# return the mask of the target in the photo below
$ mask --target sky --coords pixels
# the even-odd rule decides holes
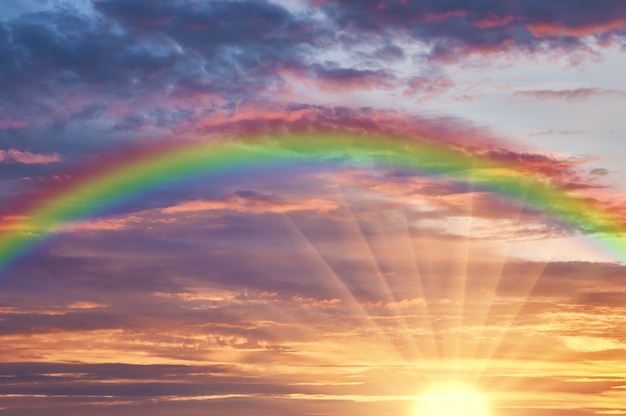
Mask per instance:
[[[363,415],[563,416],[626,415],[626,241],[626,181],[623,113],[626,97],[626,3],[614,0],[19,0],[0,2],[0,244],[24,237],[32,242],[8,263],[0,259],[0,415],[207,415],[314,416]],[[232,145],[262,153],[276,137],[293,136],[292,152],[322,137],[352,136],[329,153],[289,163],[244,163],[138,186],[122,198],[108,198],[48,227],[38,222],[35,213],[78,188],[98,191],[100,174],[121,171],[122,184],[141,172],[127,168],[144,155],[165,158],[181,146]],[[374,152],[363,161],[350,146],[372,136],[383,146],[398,137],[478,162],[460,172],[409,168]],[[486,167],[480,160],[498,161],[501,173],[508,170],[551,189],[559,208],[490,187],[478,180]],[[63,199],[79,211],[86,199]]]

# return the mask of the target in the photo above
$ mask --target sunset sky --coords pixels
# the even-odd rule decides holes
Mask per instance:
[[[626,76],[626,2],[613,0],[16,0],[0,2],[0,395],[0,415],[84,415],[435,416],[553,416],[626,415],[626,207]],[[290,150],[298,154],[318,139],[351,136],[315,158],[255,163],[255,155],[222,169],[142,181],[126,194],[114,191],[91,205],[76,189],[98,192],[106,174],[119,172],[122,185],[141,174],[138,160],[165,160],[178,149],[210,144],[239,146],[261,156],[276,137],[291,137]],[[359,140],[373,137],[381,148],[397,139],[430,147],[452,159],[476,161],[464,168],[407,167],[383,152],[355,156]],[[481,178],[510,174],[525,193],[487,186]],[[54,201],[76,214],[53,221]],[[553,199],[532,199],[537,185],[553,191]],[[3,250],[21,239],[29,243],[6,259]]]

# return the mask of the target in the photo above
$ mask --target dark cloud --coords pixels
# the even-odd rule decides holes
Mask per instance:
[[[619,3],[582,0],[562,5],[551,2],[445,1],[408,2],[388,1],[321,1],[322,19],[310,10],[297,14],[269,1],[229,1],[193,2],[170,0],[156,3],[143,0],[100,0],[93,3],[94,11],[87,13],[66,6],[24,14],[0,22],[0,88],[0,106],[3,110],[0,130],[22,129],[32,125],[46,125],[99,118],[109,121],[115,131],[143,127],[161,128],[199,119],[219,109],[232,109],[239,101],[280,91],[286,87],[285,71],[294,71],[305,79],[317,80],[327,89],[367,89],[393,86],[399,82],[400,75],[384,69],[389,61],[405,59],[407,53],[395,41],[397,35],[427,44],[430,58],[461,59],[465,53],[511,50],[535,50],[545,45],[566,48],[581,45],[577,38],[584,34],[620,36],[621,27],[615,23],[626,17],[626,11]],[[450,86],[448,79],[421,76],[407,82],[411,90],[429,93],[444,91]],[[351,64],[331,62],[316,55],[329,48],[347,46],[353,55],[366,58]],[[600,93],[605,90],[583,89],[568,95],[574,97]],[[357,46],[376,38],[374,51],[364,52]],[[206,96],[202,106],[185,101],[200,95]],[[61,109],[54,105],[60,96],[70,104]]]
[[[410,38],[431,44],[431,57],[454,60],[467,53],[487,53],[511,49],[536,50],[542,45],[566,49],[581,45],[579,37],[587,35],[606,36],[610,34],[621,36],[626,10],[621,4],[608,1],[578,0],[564,5],[555,1],[502,1],[490,0],[477,2],[463,0],[406,2],[402,1],[354,0],[317,1],[340,26],[374,35],[382,33],[406,35]]]
[[[124,378],[138,380],[145,379],[149,380],[157,378],[164,380],[171,379],[181,376],[191,376],[201,374],[206,376],[217,375],[224,375],[231,371],[235,370],[232,366],[222,365],[208,366],[200,365],[154,365],[150,366],[126,364],[101,364],[26,362],[14,362],[4,364],[0,375],[6,378],[10,378],[15,382],[23,383],[38,382],[45,380],[67,381],[72,379],[89,380],[120,380],[120,374],[124,374]]]
[[[292,15],[280,6],[267,2],[187,2],[171,1],[155,3],[140,0],[124,1],[111,0],[96,2],[96,9],[109,19],[122,25],[124,31],[135,39],[148,38],[150,43],[142,41],[142,45],[150,50],[174,49],[179,57],[175,65],[165,76],[172,86],[173,94],[184,93],[187,88],[224,94],[242,94],[246,96],[263,87],[280,81],[276,76],[277,68],[302,61],[303,47],[320,41],[320,33],[298,17]],[[138,55],[137,62],[143,64],[146,60]]]
[[[352,90],[366,90],[379,87],[389,86],[393,82],[394,78],[391,74],[383,70],[361,70],[353,68],[344,68],[337,66],[328,66],[324,67],[318,67],[314,69],[315,78],[322,82],[322,87],[337,90],[347,89]]]
[[[127,364],[75,364],[20,362],[3,366],[0,388],[0,395],[18,394],[22,395],[67,396],[79,398],[92,398],[114,396],[118,398],[152,398],[164,400],[169,397],[179,397],[204,396],[208,398],[225,394],[242,395],[269,394],[286,394],[298,389],[277,383],[278,379],[270,377],[263,379],[248,377],[240,370],[233,366],[173,365],[154,365],[146,366]],[[214,377],[219,377],[219,384],[214,381]]]
[[[48,315],[28,314],[4,315],[2,328],[0,330],[0,335],[15,334],[31,334],[64,331],[83,331],[101,329],[121,328],[125,322],[121,317],[109,316],[95,313],[75,314],[68,314]]]
[[[304,17],[292,15],[280,6],[267,2],[232,2],[228,1],[202,2],[169,1],[156,3],[136,0],[126,1],[96,1],[94,13],[82,13],[71,8],[58,8],[19,16],[0,23],[0,106],[3,111],[0,128],[9,132],[34,125],[61,126],[62,130],[70,122],[101,119],[100,129],[108,121],[115,131],[135,130],[141,127],[168,127],[189,119],[191,115],[202,116],[206,110],[214,111],[215,101],[201,108],[184,100],[192,96],[207,94],[224,106],[231,106],[239,100],[253,96],[269,88],[280,86],[284,82],[277,72],[279,68],[305,64],[307,51],[324,39],[320,30]],[[62,108],[57,105],[59,100],[65,101]]]

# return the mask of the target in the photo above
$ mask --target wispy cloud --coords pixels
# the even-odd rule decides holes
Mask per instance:
[[[32,153],[28,151],[21,151],[14,149],[10,149],[8,150],[0,150],[0,162],[9,163],[34,164],[47,164],[61,161],[61,157],[57,153],[49,154],[42,154]]]
[[[160,211],[167,214],[178,213],[184,213],[202,211],[207,211],[226,210],[244,213],[287,213],[297,211],[314,211],[323,213],[335,210],[337,206],[334,202],[319,199],[315,199],[300,201],[283,201],[275,196],[261,195],[254,192],[241,191],[220,200],[203,200],[187,201],[170,207],[164,208]]]
[[[603,97],[622,99],[626,98],[626,92],[618,90],[595,88],[580,88],[576,89],[554,90],[527,90],[515,92],[515,95],[539,99],[540,100],[555,100],[580,101],[594,98]]]
[[[542,136],[563,135],[571,135],[580,134],[584,132],[581,130],[560,130],[548,129],[550,130],[546,130],[534,131],[528,134],[531,136]]]

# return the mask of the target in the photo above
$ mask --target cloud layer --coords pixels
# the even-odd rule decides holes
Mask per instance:
[[[62,227],[27,253],[0,276],[0,404],[0,415],[242,415],[410,415],[421,393],[442,382],[466,383],[485,397],[495,415],[533,416],[623,414],[625,335],[623,328],[626,266],[601,243],[626,224],[623,184],[623,53],[626,42],[626,2],[597,0],[420,0],[161,0],[19,0],[0,5],[0,236],[30,236],[39,232],[30,214],[52,196],[147,150],[170,149],[193,140],[244,141],[249,135],[350,133],[359,137],[405,137],[456,155],[484,157],[551,185],[590,209],[576,213],[596,226],[574,228],[520,197],[517,201],[479,186],[470,168],[455,177],[354,161],[347,148],[339,163],[329,159],[282,168],[270,166],[203,175],[142,192]]]

